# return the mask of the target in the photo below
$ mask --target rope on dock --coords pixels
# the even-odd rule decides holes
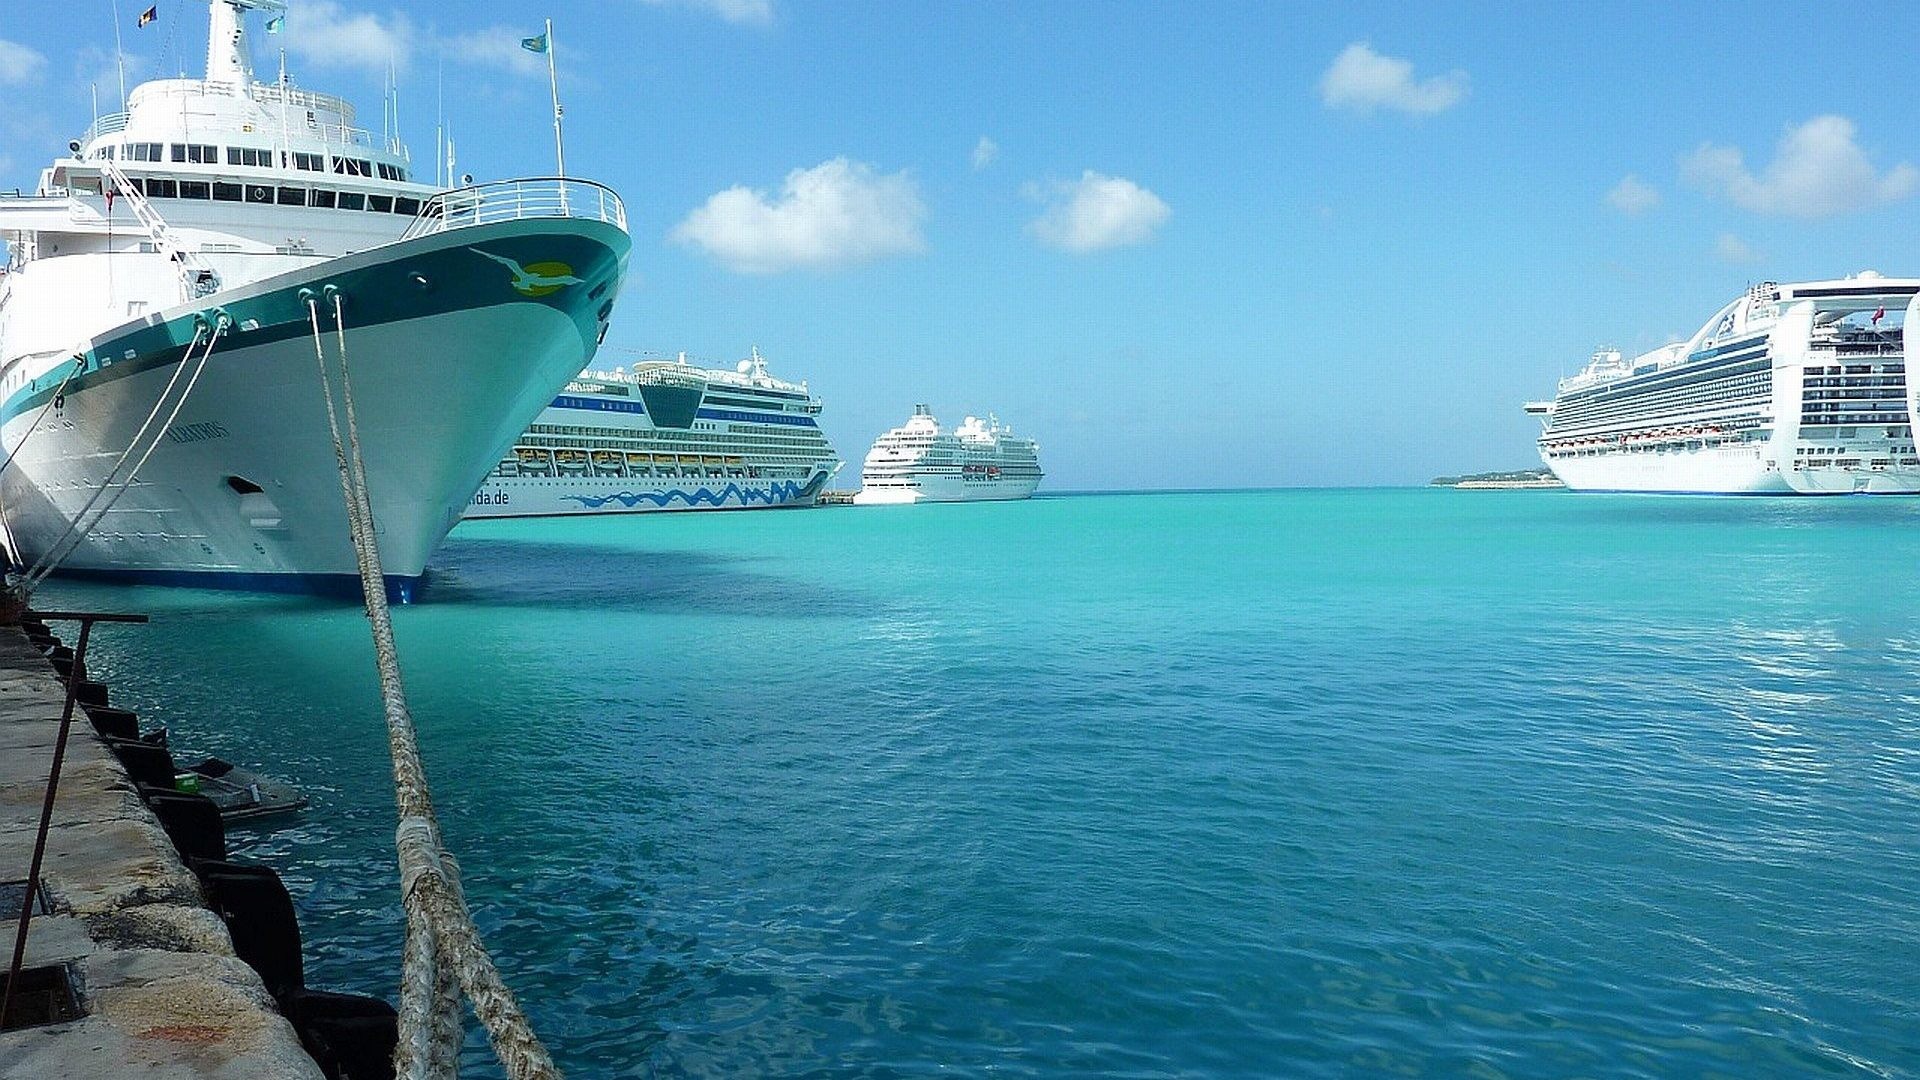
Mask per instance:
[[[341,293],[329,285],[322,295],[331,301],[336,327],[341,409],[337,412],[320,326],[319,297],[306,291],[320,380],[372,636],[392,758],[398,816],[396,842],[407,925],[399,1008],[399,1038],[395,1053],[396,1075],[411,1080],[438,1080],[454,1077],[460,1040],[460,996],[465,994],[511,1080],[558,1080],[560,1073],[502,979],[473,922],[460,885],[458,865],[444,847],[401,677],[368,493],[349,374]],[[345,412],[346,437],[343,443],[339,412]]]
[[[24,574],[17,586],[23,595],[29,595],[105,518],[133,483],[192,394],[218,341],[233,326],[230,317],[221,310],[215,313],[210,323],[202,316],[196,316],[195,334],[168,382],[127,446],[91,497],[56,540]],[[164,407],[204,335],[206,343],[185,386],[168,415],[148,440],[147,435],[160,411]],[[143,439],[147,443],[138,460],[116,485],[115,478]],[[98,502],[111,489],[112,495],[87,524],[81,525]]]

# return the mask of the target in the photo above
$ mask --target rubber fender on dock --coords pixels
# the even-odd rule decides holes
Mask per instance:
[[[120,761],[134,782],[165,789],[173,787],[177,771],[170,753],[164,746],[156,746],[143,741],[108,738],[103,741]]]
[[[82,678],[71,681],[76,702],[84,707],[93,706],[106,706],[109,702],[109,689],[106,684]]]
[[[133,711],[107,706],[93,706],[85,710],[96,732],[103,736],[132,740],[139,740],[138,717]]]
[[[223,822],[216,804],[206,796],[142,785],[140,793],[183,859],[191,866],[201,862],[224,862],[228,854]]]
[[[285,1007],[293,995],[304,988],[301,941],[295,909],[279,874],[267,866],[227,861],[197,863],[194,868],[214,910],[226,922],[238,957],[254,968],[273,997]]]
[[[330,1080],[390,1080],[394,1079],[393,1052],[398,1040],[397,1013],[393,1006],[378,997],[302,989],[293,994],[283,1006],[303,1045]]]

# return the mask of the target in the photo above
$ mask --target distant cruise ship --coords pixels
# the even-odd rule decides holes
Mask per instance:
[[[1600,349],[1581,373],[1561,382],[1554,401],[1528,403],[1525,410],[1544,419],[1538,446],[1544,463],[1572,489],[1649,492],[1756,494],[1920,493],[1920,460],[1913,435],[1918,404],[1906,375],[1907,331],[1920,328],[1920,278],[1887,278],[1870,271],[1849,278],[1789,284],[1761,283],[1720,310],[1694,336],[1628,360],[1616,349]]]
[[[540,414],[473,497],[466,518],[809,506],[842,464],[816,423],[822,404],[805,386],[771,377],[757,349],[734,370],[697,368],[680,359],[641,362],[628,371],[584,371]]]
[[[1025,499],[1031,495],[1043,475],[1037,460],[1037,444],[1031,439],[1016,437],[993,416],[984,422],[970,415],[957,430],[944,434],[926,404],[918,404],[907,423],[880,436],[866,456],[863,467],[863,487],[853,500],[858,505]]]

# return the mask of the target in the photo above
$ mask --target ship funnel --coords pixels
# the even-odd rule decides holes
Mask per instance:
[[[244,89],[253,85],[254,75],[250,49],[247,41],[244,16],[248,10],[260,10],[276,18],[284,14],[287,6],[284,0],[210,0],[210,26],[205,78],[209,82],[226,83]]]

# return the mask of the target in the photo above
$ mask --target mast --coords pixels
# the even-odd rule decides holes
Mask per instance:
[[[561,178],[565,178],[564,155],[562,132],[562,119],[563,111],[557,94],[557,79],[556,52],[551,19],[546,19],[545,24],[545,44],[549,62],[550,88],[553,106],[557,175]]]
[[[121,42],[120,15],[117,0],[113,0],[112,7],[112,16],[115,33],[116,53],[116,60],[121,98],[121,110],[125,111],[127,103],[127,93],[125,76],[124,51]]]

